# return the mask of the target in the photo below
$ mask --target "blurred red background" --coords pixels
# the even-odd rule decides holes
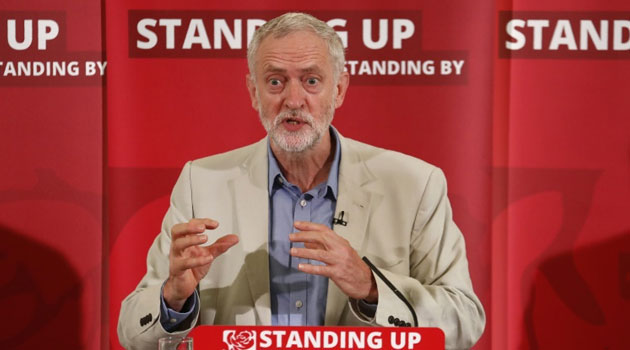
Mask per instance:
[[[419,157],[445,169],[456,222],[465,234],[473,283],[489,317],[485,332],[476,349],[627,349],[630,339],[625,331],[630,323],[630,167],[630,67],[627,53],[587,51],[595,58],[569,54],[558,58],[546,46],[554,27],[544,29],[545,49],[528,57],[500,55],[505,30],[500,14],[522,19],[571,18],[578,44],[580,19],[630,19],[630,5],[623,1],[467,1],[321,2],[297,8],[286,0],[267,3],[244,1],[230,5],[197,1],[20,1],[8,0],[0,4],[0,61],[6,61],[67,59],[74,57],[108,61],[106,77],[26,79],[0,75],[0,175],[0,217],[1,251],[0,308],[12,316],[3,318],[0,348],[25,349],[44,347],[54,339],[71,348],[120,348],[115,330],[121,300],[134,289],[144,273],[146,253],[159,228],[168,204],[168,195],[184,162],[254,142],[265,136],[245,89],[246,60],[242,51],[228,57],[131,57],[129,10],[159,10],[176,17],[177,11],[229,11],[240,19],[296,10],[357,20],[365,16],[398,12],[417,19],[414,38],[399,53],[391,48],[372,52],[350,41],[348,59],[452,57],[465,60],[464,75],[435,81],[428,77],[415,80],[353,78],[344,106],[338,110],[333,123],[344,136]],[[52,13],[62,13],[59,39],[49,50],[16,52],[6,45],[8,18],[45,18]],[[528,40],[532,41],[532,29],[522,28]],[[621,38],[630,40],[630,29]]]

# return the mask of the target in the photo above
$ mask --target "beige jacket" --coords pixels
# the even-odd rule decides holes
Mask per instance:
[[[439,327],[445,332],[447,349],[470,348],[482,334],[485,324],[485,313],[473,290],[468,269],[464,238],[452,219],[445,178],[441,170],[421,160],[399,153],[374,147],[340,136],[341,158],[336,213],[344,210],[347,226],[335,225],[334,231],[349,241],[360,256],[367,256],[406,297],[414,307],[421,327]],[[185,334],[196,324],[271,325],[268,253],[269,202],[267,179],[267,138],[256,143],[230,152],[187,162],[173,190],[169,209],[165,216],[161,231],[150,249],[147,259],[147,272],[136,289],[122,303],[118,327],[119,340],[127,349],[157,349],[157,339],[167,335],[159,320],[161,286],[168,276],[168,259],[171,226],[196,217],[216,219],[221,225],[210,234],[210,240],[232,232],[238,235],[241,241],[214,262],[209,272],[199,285],[200,308],[190,329],[177,334]],[[391,326],[387,319],[390,315],[413,324],[411,312],[376,275],[379,299],[375,319],[368,319],[358,312],[356,305],[331,282],[328,286],[325,325]]]

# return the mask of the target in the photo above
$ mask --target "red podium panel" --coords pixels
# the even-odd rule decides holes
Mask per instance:
[[[257,326],[201,326],[196,328],[188,335],[194,339],[194,349],[200,350],[343,350],[444,350],[444,334],[440,328],[347,327],[279,327]]]

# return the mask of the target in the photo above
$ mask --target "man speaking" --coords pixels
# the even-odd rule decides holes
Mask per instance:
[[[342,105],[349,82],[349,74],[344,71],[344,50],[340,38],[330,26],[307,14],[289,13],[273,19],[257,30],[248,49],[249,75],[245,78],[253,106],[269,136],[254,144],[230,152],[188,162],[175,185],[162,229],[148,253],[146,274],[134,292],[123,301],[117,332],[124,347],[154,349],[160,337],[185,334],[198,324],[283,325],[347,325],[410,326],[414,320],[413,312],[388,284],[395,286],[415,311],[418,327],[440,327],[446,335],[446,348],[470,348],[480,336],[485,326],[485,314],[470,281],[463,236],[453,221],[443,173],[439,169],[413,157],[363,144],[343,137],[331,125],[335,109]],[[361,257],[366,256],[382,273],[374,273]]]

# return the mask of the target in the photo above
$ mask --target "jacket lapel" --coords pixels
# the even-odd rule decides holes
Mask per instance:
[[[271,325],[271,309],[270,300],[268,246],[269,210],[269,202],[267,182],[267,140],[263,139],[255,145],[253,153],[243,164],[244,171],[240,177],[234,179],[235,202],[237,222],[242,246],[245,253],[245,268],[251,295],[258,318],[263,325]]]
[[[333,230],[338,234],[348,240],[352,247],[359,253],[363,250],[363,246],[373,195],[367,186],[374,180],[366,168],[364,162],[360,157],[358,153],[354,151],[345,139],[339,134],[342,152],[339,173],[339,184],[338,197],[335,212],[335,217],[339,217],[340,213],[344,212],[343,220],[347,222],[347,226],[339,225],[334,225]],[[328,289],[325,320],[325,325],[338,325],[343,310],[347,305],[348,298],[331,279],[328,285]]]

